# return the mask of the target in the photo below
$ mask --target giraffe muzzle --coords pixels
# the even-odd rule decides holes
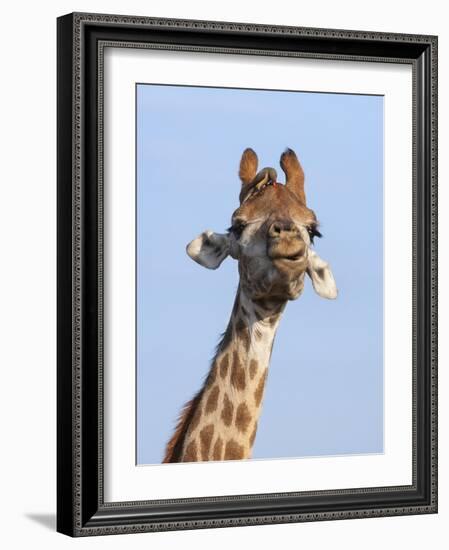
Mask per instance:
[[[267,249],[267,255],[272,261],[281,260],[289,263],[304,262],[307,257],[307,246],[302,238],[296,225],[292,222],[288,220],[277,220],[271,224],[268,230]]]

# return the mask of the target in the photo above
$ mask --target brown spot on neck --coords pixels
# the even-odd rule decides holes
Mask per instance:
[[[227,354],[225,354],[222,358],[220,362],[220,374],[222,379],[223,379],[227,376],[229,364],[229,355]]]
[[[213,450],[213,460],[221,460],[222,458],[223,445],[223,441],[219,436],[215,443]]]
[[[223,408],[222,410],[221,417],[223,421],[226,426],[230,426],[232,422],[233,418],[234,406],[233,404],[226,393],[225,392],[223,403]]]
[[[249,368],[249,372],[251,380],[253,380],[255,376],[258,369],[258,364],[257,360],[253,359],[251,359]]]
[[[213,424],[209,424],[200,431],[200,438],[201,456],[202,460],[208,460],[209,456],[209,452],[211,444],[214,431],[214,427]]]
[[[194,462],[198,460],[197,447],[197,445],[195,441],[191,441],[187,446],[184,454],[183,461],[184,462]]]
[[[244,390],[246,386],[246,374],[244,369],[242,366],[238,353],[234,350],[233,358],[233,362],[231,374],[231,384],[236,388],[240,390]]]
[[[216,410],[217,408],[219,393],[219,388],[218,386],[214,386],[210,392],[206,402],[205,411],[206,414],[209,414]]]
[[[246,403],[241,403],[237,408],[236,413],[236,417],[235,424],[238,430],[244,433],[247,429],[251,421],[251,416],[250,412]]]
[[[224,460],[236,460],[244,458],[244,448],[234,440],[232,439],[227,442],[225,449]]]

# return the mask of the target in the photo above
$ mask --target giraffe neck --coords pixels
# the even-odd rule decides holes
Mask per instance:
[[[178,441],[179,454],[176,461],[225,460],[250,458],[255,437],[275,334],[286,302],[273,300],[250,300],[243,290],[239,287],[228,327],[220,344],[203,387],[185,411],[182,442]]]

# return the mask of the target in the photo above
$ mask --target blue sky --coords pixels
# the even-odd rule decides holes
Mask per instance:
[[[159,463],[181,407],[200,388],[221,333],[227,325],[238,283],[237,262],[228,258],[217,271],[203,269],[185,254],[185,245],[206,228],[222,232],[229,226],[231,213],[238,205],[239,182],[237,174],[241,152],[251,146],[259,156],[260,166],[274,166],[283,182],[278,157],[287,146],[295,150],[305,170],[307,203],[317,214],[324,237],[315,241],[317,253],[331,264],[340,294],[335,302],[316,296],[309,281],[301,298],[288,304],[277,333],[253,457],[267,458],[383,452],[383,98],[378,96],[206,88],[156,85],[137,85],[137,464]]]

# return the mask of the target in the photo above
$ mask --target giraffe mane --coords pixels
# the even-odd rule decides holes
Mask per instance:
[[[189,426],[198,407],[204,388],[202,388],[193,398],[184,405],[178,418],[174,434],[168,442],[166,446],[164,459],[163,459],[162,463],[167,463],[178,462],[180,458],[186,434]]]
[[[174,433],[166,445],[165,454],[162,463],[167,463],[178,462],[181,456],[186,434],[188,429],[197,409],[205,388],[207,385],[209,377],[207,375],[205,381],[197,394],[189,401],[184,405],[179,415]],[[230,340],[232,330],[229,325],[223,334],[217,346],[212,364],[214,364],[217,356],[219,352],[226,348]],[[236,307],[234,304],[234,311]]]

